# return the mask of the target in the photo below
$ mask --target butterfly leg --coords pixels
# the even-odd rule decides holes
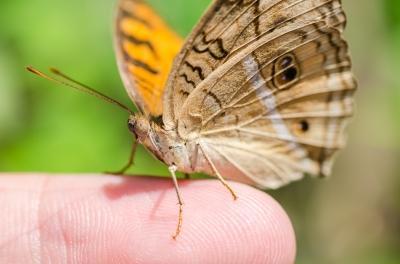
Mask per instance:
[[[180,193],[179,188],[178,181],[176,175],[177,167],[174,165],[173,165],[169,167],[169,170],[171,174],[173,181],[177,197],[178,198],[179,210],[178,222],[175,234],[173,235],[173,239],[176,239],[179,234],[180,234],[182,223],[183,204]]]
[[[131,150],[129,159],[127,163],[123,168],[118,171],[114,172],[107,172],[105,173],[117,175],[121,175],[125,174],[125,173],[134,163],[134,159],[138,144],[137,140],[134,138]]]
[[[218,171],[215,165],[212,161],[211,159],[205,151],[200,142],[199,144],[200,148],[215,174],[219,180],[229,191],[232,195],[234,200],[235,200],[239,197],[236,194],[226,181]]]

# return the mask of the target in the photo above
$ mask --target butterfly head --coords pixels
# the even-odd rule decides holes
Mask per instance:
[[[130,131],[134,134],[139,141],[140,142],[142,142],[146,140],[151,132],[151,125],[149,120],[143,116],[139,115],[131,115],[128,120],[128,127]]]
[[[139,114],[134,114],[129,117],[128,122],[128,127],[130,131],[134,134],[138,142],[142,144],[160,160],[164,160],[160,150],[162,146],[163,142],[160,142],[166,139],[163,137],[164,133],[162,133],[162,128],[155,123],[144,116]]]
[[[188,155],[186,147],[184,143],[177,139],[177,135],[176,131],[167,131],[159,124],[140,114],[130,115],[128,122],[128,128],[136,137],[137,141],[145,146],[155,157],[169,165],[175,164],[180,168],[189,168],[188,161],[185,159]]]

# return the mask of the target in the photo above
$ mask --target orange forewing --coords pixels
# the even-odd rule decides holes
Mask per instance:
[[[170,29],[162,19],[155,13],[151,7],[141,0],[120,0],[118,7],[118,11],[116,23],[116,34],[115,43],[119,68],[127,91],[130,97],[144,114],[156,117],[162,115],[162,102],[165,84],[168,78],[174,58],[179,51],[182,45],[182,41],[180,37]]]

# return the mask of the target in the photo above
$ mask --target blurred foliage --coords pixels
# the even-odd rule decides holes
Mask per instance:
[[[119,169],[125,162],[130,152],[131,136],[126,127],[127,114],[98,100],[35,77],[25,71],[25,66],[32,64],[41,69],[56,66],[84,83],[94,87],[127,104],[131,104],[124,90],[116,67],[112,43],[112,25],[115,1],[75,0],[5,0],[0,2],[0,171],[91,172]],[[352,52],[355,72],[359,79],[360,87],[357,97],[358,111],[350,130],[349,147],[340,154],[332,179],[325,181],[307,179],[271,193],[285,208],[293,221],[298,239],[298,263],[400,263],[400,86],[400,2],[396,0],[370,0],[366,2],[359,0],[343,1],[348,14],[348,29],[346,33]],[[152,0],[153,5],[182,36],[187,35],[208,4],[210,0]],[[132,173],[168,175],[165,167],[140,148]]]
[[[386,0],[384,1],[385,13],[385,20],[387,27],[390,31],[391,32],[400,30],[400,2],[395,0]]]

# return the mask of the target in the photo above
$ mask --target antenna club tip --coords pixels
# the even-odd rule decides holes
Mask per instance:
[[[52,73],[56,74],[60,74],[61,72],[57,69],[53,67],[50,67],[49,69]]]
[[[35,74],[40,74],[40,72],[33,67],[31,66],[27,66],[26,69],[28,71]]]

